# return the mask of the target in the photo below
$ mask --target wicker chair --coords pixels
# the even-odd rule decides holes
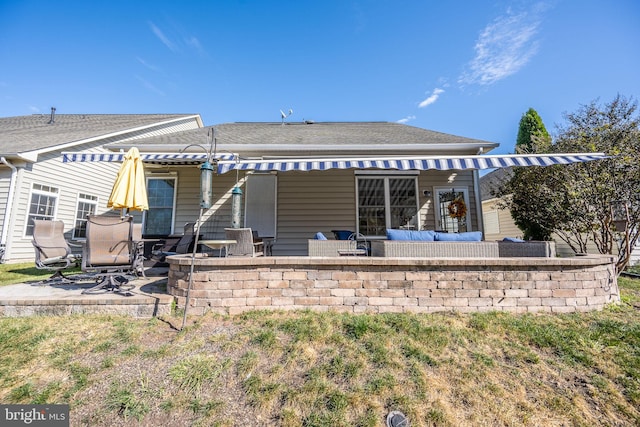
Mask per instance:
[[[230,244],[227,248],[227,256],[247,256],[251,257],[264,256],[263,243],[262,241],[254,241],[254,236],[251,228],[225,228],[225,238],[229,240],[235,240],[236,244]]]
[[[133,285],[128,284],[130,278],[135,278],[136,249],[133,240],[133,217],[87,215],[86,241],[83,252],[82,263],[82,268],[84,272],[96,274],[96,286],[82,293],[93,293],[109,291],[120,292],[125,292],[133,289]]]
[[[54,272],[54,274],[40,283],[43,284],[53,284],[54,282],[65,283],[72,283],[74,279],[63,274],[63,271],[77,267],[80,259],[73,255],[69,244],[64,237],[64,224],[62,221],[46,220],[34,220],[33,240],[32,241],[35,251],[35,262],[36,268]]]

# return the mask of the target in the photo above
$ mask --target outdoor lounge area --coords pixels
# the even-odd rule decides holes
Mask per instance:
[[[320,257],[284,256],[223,258],[201,255],[193,259],[193,276],[190,277],[192,257],[187,255],[168,256],[169,270],[167,292],[176,298],[179,306],[184,308],[189,284],[189,314],[203,314],[209,312],[231,315],[258,309],[292,310],[296,309],[331,310],[355,313],[413,312],[422,313],[445,311],[474,312],[498,310],[518,313],[533,312],[562,313],[603,309],[606,304],[620,302],[612,256],[594,255],[564,258],[535,257],[449,258],[417,258],[348,256]]]

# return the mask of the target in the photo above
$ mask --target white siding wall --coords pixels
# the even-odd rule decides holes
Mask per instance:
[[[63,163],[61,153],[56,151],[39,156],[38,162],[27,166],[20,171],[21,177],[18,181],[16,191],[16,200],[12,209],[12,219],[8,239],[8,249],[4,259],[10,262],[33,261],[34,251],[30,238],[24,235],[30,200],[29,199],[33,183],[59,188],[59,194],[55,219],[64,221],[66,237],[71,238],[71,230],[74,225],[77,199],[80,192],[98,196],[98,214],[110,210],[106,205],[121,163],[93,162],[84,163],[80,162]],[[144,137],[154,134],[162,134],[197,127],[197,121],[192,119],[178,122],[170,126],[164,126],[135,133],[135,137]],[[101,147],[104,143],[131,139],[131,135],[124,135],[76,146],[63,151],[86,151],[106,152]],[[0,177],[0,188],[4,188],[4,169],[0,169],[3,173]],[[6,195],[0,190],[1,203],[6,203]],[[195,195],[197,205],[199,196],[197,191]],[[136,221],[139,221],[140,215],[136,214]]]
[[[494,240],[501,240],[506,237],[522,238],[522,232],[515,224],[510,214],[510,211],[503,209],[498,209],[496,205],[498,201],[497,199],[483,200],[482,207],[485,217],[489,220],[492,216],[497,217],[497,232],[493,233],[490,229],[485,230],[485,240],[489,241]]]
[[[62,163],[61,157],[57,153],[43,156],[42,160],[32,166],[30,170],[25,170],[23,176],[20,187],[17,191],[17,198],[13,208],[14,220],[11,226],[9,238],[12,243],[8,257],[11,261],[32,260],[34,256],[34,250],[31,242],[31,238],[24,235],[30,201],[29,197],[33,183],[55,187],[59,189],[56,214],[56,219],[64,222],[66,235],[70,238],[75,219],[77,197],[79,192],[82,192],[98,196],[98,213],[108,210],[106,206],[109,195],[120,164],[110,163]]]
[[[356,213],[355,176],[353,170],[330,170],[332,171],[291,172],[279,173],[277,181],[277,239],[273,251],[274,255],[307,255],[307,240],[319,231],[332,238],[331,230],[336,229],[356,230]],[[205,221],[202,228],[203,238],[212,239],[222,238],[224,233],[223,229],[231,225],[231,192],[235,184],[235,173],[231,172],[225,175],[214,177],[214,192],[217,202],[205,215]],[[474,196],[471,172],[452,176],[451,172],[437,171],[426,171],[421,174],[418,181],[421,222],[422,228],[429,229],[435,228],[432,199],[423,197],[422,191],[427,190],[432,191],[433,186],[455,183],[455,187],[468,186],[471,201]],[[199,170],[195,167],[187,168],[179,168],[176,231],[181,230],[182,223],[196,220],[199,210]],[[478,229],[475,204],[471,203],[469,207],[474,231]],[[240,174],[241,184],[245,174]]]

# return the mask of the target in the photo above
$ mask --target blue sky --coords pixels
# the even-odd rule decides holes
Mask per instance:
[[[0,0],[0,117],[46,113],[54,106],[60,114],[200,113],[206,125],[242,121],[281,121],[280,110],[294,112],[286,121],[388,121],[500,143],[494,154],[513,152],[519,121],[529,107],[536,109],[552,135],[566,112],[573,112],[593,100],[608,102],[618,94],[640,97],[640,2],[634,0],[465,1],[461,2],[383,0],[361,1],[339,0],[280,2],[260,0],[192,1],[111,1],[105,2]]]

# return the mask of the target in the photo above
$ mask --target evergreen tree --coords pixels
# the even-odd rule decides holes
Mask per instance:
[[[519,124],[519,128],[516,143],[516,152],[523,153],[547,152],[551,143],[551,138],[545,127],[541,118],[534,108],[530,108],[522,117]]]
[[[516,148],[517,153],[539,153],[548,152],[551,146],[551,139],[540,116],[532,107],[520,119]],[[535,216],[530,215],[526,208],[522,211],[519,198],[523,193],[524,188],[517,188],[518,192],[511,195],[513,202],[511,212],[514,222],[523,233],[524,240],[551,240],[551,231],[539,219],[549,217],[552,206],[548,205],[537,211]],[[525,194],[534,194],[547,190],[536,180],[537,168],[530,170],[526,168],[516,168],[513,172],[512,182],[527,186]]]

